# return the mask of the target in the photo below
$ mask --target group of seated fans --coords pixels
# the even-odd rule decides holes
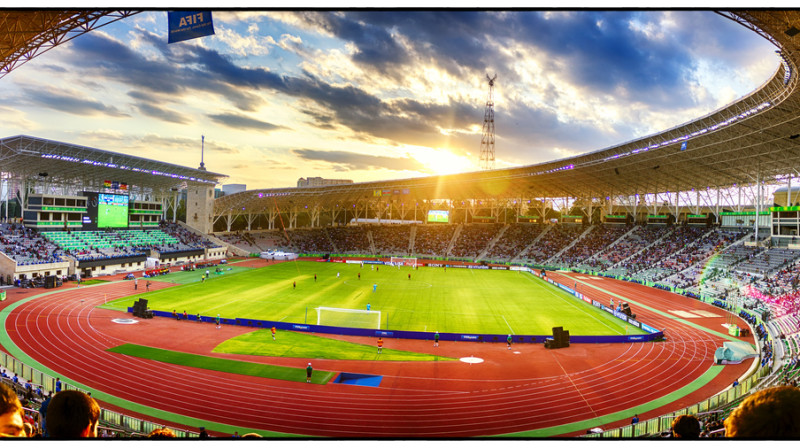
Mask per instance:
[[[15,260],[19,266],[31,264],[40,264],[66,261],[70,258],[80,261],[121,258],[145,254],[152,249],[162,254],[214,247],[217,246],[206,237],[186,229],[174,223],[162,222],[157,229],[138,230],[134,229],[108,229],[100,231],[40,231],[28,228],[21,224],[9,223],[0,224],[0,252]]]
[[[58,247],[34,230],[25,227],[21,224],[9,223],[2,223],[0,226],[0,251],[16,261],[17,265],[25,265],[50,263],[62,261]]]

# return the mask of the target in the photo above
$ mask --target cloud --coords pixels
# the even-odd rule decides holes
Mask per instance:
[[[395,171],[427,171],[426,167],[422,164],[414,159],[382,156],[375,156],[345,151],[330,151],[310,149],[294,149],[290,152],[300,158],[306,161],[313,161],[324,162],[332,165],[332,169],[339,172],[354,170],[385,169]]]
[[[24,88],[25,98],[34,104],[48,108],[76,115],[89,116],[104,115],[114,117],[129,117],[130,115],[119,110],[115,107],[106,105],[101,102],[91,99],[85,97],[85,94],[77,93],[72,96],[65,91],[56,92],[49,89],[43,88],[32,89]]]
[[[276,130],[285,129],[285,127],[258,120],[238,114],[209,114],[207,116],[217,123],[219,123],[231,128],[249,130],[249,129],[268,132]]]

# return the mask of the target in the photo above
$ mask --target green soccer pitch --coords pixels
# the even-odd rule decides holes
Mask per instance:
[[[180,285],[146,293],[141,290],[145,279],[139,279],[139,294],[110,302],[102,307],[126,311],[138,297],[147,299],[150,309],[211,316],[218,314],[225,318],[244,318],[308,324],[317,324],[317,306],[365,310],[369,303],[371,310],[381,312],[381,329],[457,333],[547,335],[552,333],[552,327],[562,326],[573,335],[617,335],[645,333],[526,272],[426,267],[419,268],[365,265],[303,261],[294,261],[253,269],[233,266],[222,274],[216,274],[212,268],[209,280],[200,282],[205,270],[172,273],[153,280],[180,283]]]

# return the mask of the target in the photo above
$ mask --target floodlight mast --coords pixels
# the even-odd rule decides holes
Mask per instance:
[[[206,170],[203,159],[204,159],[204,135],[201,135],[201,160],[200,165],[198,169],[201,170]]]
[[[486,103],[480,152],[480,168],[484,170],[494,169],[495,165],[495,130],[493,102],[493,94],[494,82],[497,77],[497,74],[490,78],[487,72],[486,77],[489,84],[489,91]]]

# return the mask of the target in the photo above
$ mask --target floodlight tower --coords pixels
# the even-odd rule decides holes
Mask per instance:
[[[198,169],[201,170],[206,170],[203,159],[204,157],[204,135],[202,135],[201,138],[201,160],[200,165]]]
[[[495,130],[493,102],[493,94],[494,82],[497,77],[496,73],[491,79],[487,72],[486,77],[489,84],[489,91],[486,103],[480,152],[480,168],[485,170],[494,169],[495,161]]]

